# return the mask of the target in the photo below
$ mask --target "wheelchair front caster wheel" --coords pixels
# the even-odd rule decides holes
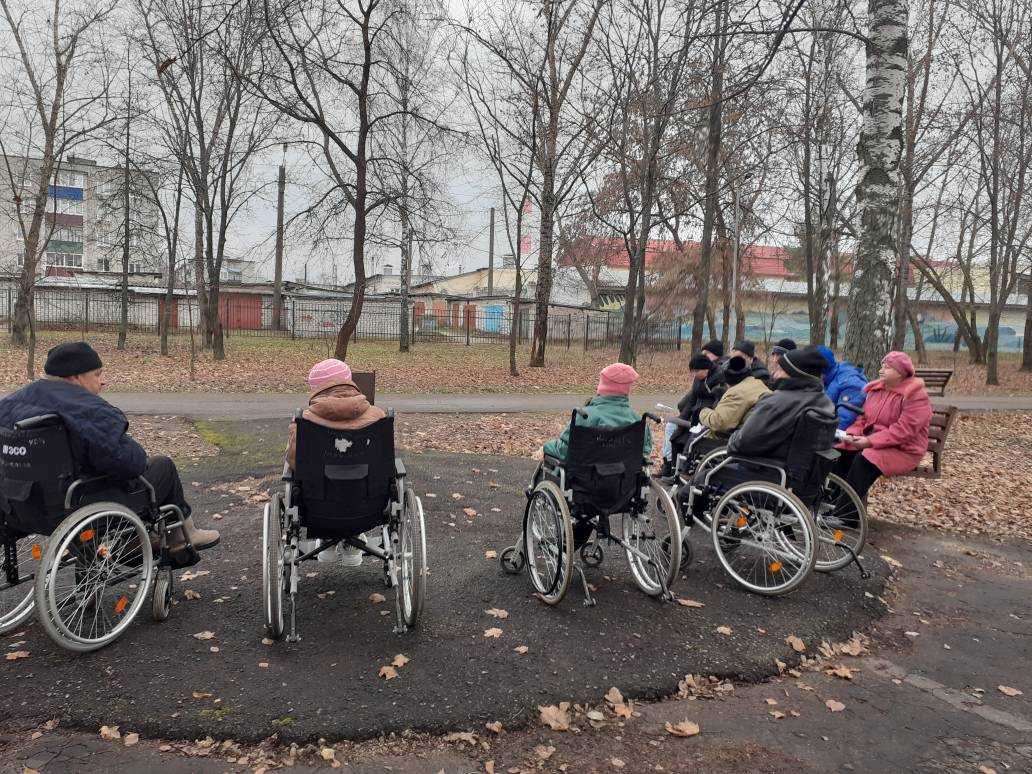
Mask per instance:
[[[500,559],[500,563],[503,570],[509,574],[518,574],[523,570],[526,561],[524,555],[518,550],[517,546],[510,546],[503,550]]]
[[[580,550],[580,556],[583,563],[587,566],[594,568],[600,566],[604,559],[604,553],[600,544],[596,542],[592,543],[587,543],[582,546]]]
[[[167,620],[170,614],[172,605],[172,588],[170,578],[166,575],[161,575],[156,579],[152,597],[152,617],[155,622],[162,622]]]

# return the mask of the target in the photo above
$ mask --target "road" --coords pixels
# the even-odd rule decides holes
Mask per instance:
[[[295,409],[305,404],[305,394],[223,393],[105,393],[105,398],[128,414],[173,415],[205,420],[239,420],[278,419],[290,416]],[[538,412],[561,413],[583,403],[587,396],[547,393],[519,394],[447,394],[385,394],[378,397],[378,403],[404,413],[515,413]],[[964,411],[1032,411],[1032,396],[950,396],[933,399],[934,404],[953,405]],[[674,406],[681,396],[673,394],[643,394],[632,396],[632,405],[637,411],[653,410],[657,402]]]

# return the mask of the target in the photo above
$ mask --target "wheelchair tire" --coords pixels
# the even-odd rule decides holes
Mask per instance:
[[[156,622],[164,622],[169,618],[172,606],[172,587],[170,579],[167,574],[160,574],[155,581],[154,588],[152,595],[152,619]]]
[[[580,558],[583,564],[589,567],[595,568],[599,567],[603,563],[605,556],[601,545],[598,541],[597,538],[582,545],[579,551]]]
[[[284,633],[283,602],[284,574],[283,544],[282,503],[281,495],[277,494],[264,508],[263,516],[262,567],[262,585],[264,625],[267,636],[275,640],[281,639]]]
[[[712,543],[720,563],[737,584],[748,591],[765,596],[776,596],[791,592],[803,582],[813,569],[816,559],[816,530],[810,512],[794,494],[773,483],[755,481],[737,485],[724,494],[712,511]]]
[[[817,558],[814,569],[820,572],[836,571],[845,567],[853,560],[850,552],[835,544],[840,543],[848,547],[859,557],[865,544],[867,531],[867,512],[862,500],[845,480],[834,474],[829,474],[823,486],[824,490],[821,497],[821,507],[813,514],[817,532]]]
[[[627,546],[625,549],[632,576],[640,589],[649,596],[660,596],[664,590],[663,581],[668,591],[676,581],[680,570],[682,542],[679,514],[666,489],[655,479],[649,481],[649,490],[644,513],[623,515],[623,539]],[[639,556],[630,549],[634,549],[650,558],[655,565]]]
[[[505,548],[500,556],[499,561],[504,572],[514,575],[518,574],[523,570],[526,565],[525,556],[521,553],[522,545],[522,540],[520,545],[515,545]]]
[[[396,559],[397,563],[399,607],[403,624],[409,628],[416,626],[425,603],[427,568],[427,551],[424,514],[420,498],[415,493],[411,486],[406,486],[404,492],[404,500],[400,522],[399,555]]]
[[[152,552],[149,530],[138,515],[123,505],[111,502],[101,502],[80,507],[58,525],[47,541],[34,587],[35,602],[43,629],[59,646],[74,652],[89,652],[97,650],[116,640],[132,622],[148,600],[156,568]]]
[[[19,575],[19,583],[12,586],[7,582],[6,551],[0,543],[0,635],[13,631],[29,620],[33,614],[35,607],[33,581],[41,559],[45,537],[38,535],[29,535],[15,541],[15,554]]]
[[[721,447],[712,450],[703,457],[698,464],[693,474],[692,479],[711,470],[728,456],[728,451],[726,447]],[[708,534],[711,527],[709,513],[705,513],[698,517],[694,517],[694,521],[700,525]],[[693,518],[690,512],[683,517],[687,518]],[[691,480],[685,485],[690,487],[693,484]]]
[[[542,601],[550,605],[558,604],[566,594],[572,576],[574,543],[572,520],[566,500],[556,484],[546,480],[537,484],[533,491],[524,516],[523,531],[523,551],[533,586]]]

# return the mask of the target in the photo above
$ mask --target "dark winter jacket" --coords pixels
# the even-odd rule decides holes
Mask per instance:
[[[62,419],[69,435],[72,454],[81,475],[111,475],[120,478],[131,478],[141,475],[146,468],[147,456],[143,448],[127,434],[128,422],[124,414],[102,398],[91,393],[79,385],[58,379],[45,378],[36,381],[0,400],[0,426],[12,427],[16,422],[35,416],[51,413],[58,414]]]
[[[826,393],[831,401],[835,404],[839,420],[838,428],[844,430],[850,426],[857,417],[857,413],[837,404],[845,402],[862,409],[867,395],[865,388],[868,382],[865,375],[858,367],[847,361],[837,361],[832,351],[826,347],[820,347],[821,354],[832,364],[825,372],[823,379]]]
[[[732,434],[728,446],[730,453],[736,455],[787,460],[797,422],[803,412],[812,407],[821,409],[831,416],[834,412],[834,406],[824,392],[822,383],[818,379],[802,378],[786,378],[773,382],[774,392],[760,399],[748,415],[740,428]]]
[[[715,367],[705,379],[698,379],[694,381],[692,388],[678,403],[677,407],[680,413],[680,418],[694,425],[699,423],[700,412],[705,408],[714,408],[728,388],[722,367]],[[675,443],[688,432],[686,428],[678,427],[671,436],[671,443]]]
[[[765,385],[770,387],[771,379],[771,375],[769,371],[762,361],[758,358],[753,358],[750,368],[750,375],[759,380]]]

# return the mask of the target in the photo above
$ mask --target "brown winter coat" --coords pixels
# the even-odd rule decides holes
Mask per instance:
[[[332,429],[346,430],[363,428],[386,416],[384,411],[370,404],[352,380],[337,380],[311,395],[308,408],[303,412],[303,418]],[[293,471],[296,461],[296,425],[291,422],[286,457],[289,466]]]

